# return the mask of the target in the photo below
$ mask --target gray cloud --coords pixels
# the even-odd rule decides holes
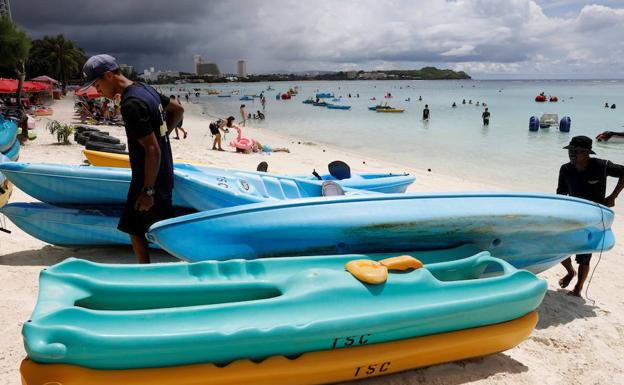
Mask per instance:
[[[575,4],[573,17],[549,17],[544,14],[540,5],[561,8],[564,2],[543,0],[538,3],[530,0],[432,0],[342,1],[318,0],[311,2],[288,0],[267,1],[255,0],[215,1],[187,0],[144,0],[103,2],[92,0],[69,1],[18,0],[11,3],[14,20],[33,37],[63,33],[90,54],[108,52],[140,70],[149,66],[165,69],[192,70],[193,54],[202,54],[205,59],[216,61],[224,71],[233,71],[236,59],[245,58],[251,71],[363,68],[368,69],[386,66],[397,68],[411,68],[429,63],[483,73],[505,71],[532,73],[542,72],[556,62],[558,72],[595,74],[596,69],[613,72],[613,62],[622,62],[614,53],[624,51],[624,43],[616,39],[597,40],[596,37],[621,36],[624,32],[624,10],[601,6]],[[623,76],[624,70],[620,66],[616,75]]]

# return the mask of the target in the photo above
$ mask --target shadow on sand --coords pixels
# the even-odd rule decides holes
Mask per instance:
[[[0,256],[0,265],[13,266],[50,266],[70,257],[80,258],[99,263],[121,263],[125,264],[136,263],[136,260],[132,250],[129,246],[125,247],[105,247],[97,248],[93,247],[85,248],[71,248],[46,245],[40,249],[21,251]],[[177,262],[180,261],[161,250],[151,250],[151,256],[152,262]]]
[[[520,373],[528,371],[528,367],[503,353],[498,353],[488,356],[465,360],[397,373],[395,374],[354,382],[339,383],[342,385],[352,384],[367,385],[372,385],[376,384],[393,385],[421,384],[458,385],[472,382],[490,377],[499,373]]]
[[[539,320],[536,329],[544,329],[553,326],[557,326],[569,323],[580,318],[589,318],[598,316],[597,311],[598,307],[587,304],[585,299],[568,295],[569,290],[560,289],[556,290],[548,290],[541,305],[538,309],[539,315]]]

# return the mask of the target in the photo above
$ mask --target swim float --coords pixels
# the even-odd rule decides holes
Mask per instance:
[[[239,149],[244,150],[248,150],[252,148],[252,146],[257,142],[253,139],[242,137],[242,131],[241,129],[237,127],[237,136],[235,140],[230,141],[230,146]]]

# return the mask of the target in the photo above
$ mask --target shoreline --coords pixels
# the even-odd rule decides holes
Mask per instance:
[[[624,347],[618,342],[624,339],[624,316],[622,300],[624,285],[621,281],[624,270],[620,261],[624,256],[624,248],[617,244],[614,249],[603,254],[588,292],[596,303],[567,296],[565,291],[558,288],[557,281],[563,274],[563,268],[556,267],[538,275],[549,283],[549,289],[539,310],[540,320],[536,329],[528,339],[513,349],[490,356],[430,367],[351,383],[369,385],[418,383],[437,384],[549,384],[624,383],[624,369],[619,359],[624,353]],[[255,170],[256,165],[263,160],[269,162],[269,172],[297,174],[325,171],[329,162],[340,159],[350,164],[354,171],[385,172],[409,172],[418,178],[408,191],[417,192],[485,190],[499,190],[503,188],[441,174],[419,170],[343,150],[334,146],[317,143],[309,145],[295,138],[253,126],[243,128],[243,134],[275,147],[289,147],[292,153],[242,154],[234,153],[228,143],[235,134],[230,133],[223,144],[225,152],[212,151],[208,127],[210,115],[201,113],[201,105],[182,103],[187,110],[184,122],[189,134],[188,139],[171,140],[174,159],[204,162],[219,167]],[[3,283],[0,292],[5,299],[0,306],[2,314],[0,318],[2,353],[0,383],[12,385],[20,383],[19,363],[25,356],[20,330],[34,308],[38,287],[38,274],[42,268],[71,256],[107,263],[134,263],[134,257],[129,247],[105,248],[63,248],[49,245],[28,236],[7,220],[7,226],[13,234],[0,233],[0,279]],[[38,119],[36,131],[38,138],[23,147],[20,161],[77,164],[83,163],[82,146],[75,144],[68,146],[57,145],[54,137],[45,131],[43,119]],[[51,118],[65,122],[73,122],[73,98],[69,96],[53,105],[54,114]],[[125,141],[124,127],[100,126],[98,127]],[[174,262],[178,260],[162,252],[154,253],[154,262]],[[10,202],[34,200],[16,188]],[[615,234],[624,234],[624,223],[617,215],[613,227]],[[592,270],[600,257],[596,254],[592,260]],[[624,207],[624,195],[618,204]]]

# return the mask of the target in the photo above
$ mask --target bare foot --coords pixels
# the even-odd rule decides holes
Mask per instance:
[[[186,139],[188,135],[187,131],[186,133],[185,131],[184,134],[183,138]]]
[[[569,273],[559,280],[559,286],[562,288],[566,288],[570,283],[576,274],[577,273],[573,273],[571,274]]]
[[[220,148],[219,147],[218,151],[226,151],[224,149]]]
[[[576,288],[573,290],[568,292],[567,295],[573,296],[575,297],[582,298],[580,291],[577,291]]]
[[[178,137],[174,137],[174,139],[179,140],[181,138]]]

